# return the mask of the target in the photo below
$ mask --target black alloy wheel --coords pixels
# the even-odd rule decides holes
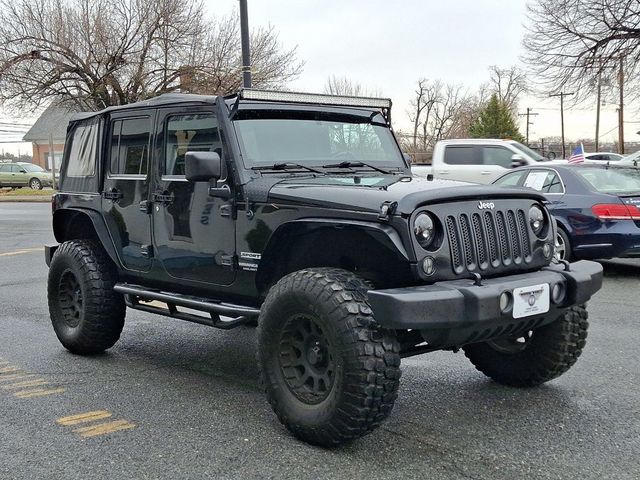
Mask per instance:
[[[286,383],[290,391],[298,398],[305,403],[316,404],[321,402],[327,398],[332,389],[335,377],[335,360],[332,346],[317,319],[310,315],[301,314],[291,316],[286,323],[282,331],[280,343],[280,363]]]

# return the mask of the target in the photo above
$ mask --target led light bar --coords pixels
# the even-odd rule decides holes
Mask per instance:
[[[390,109],[392,105],[391,99],[383,98],[362,97],[334,95],[324,94],[277,91],[257,89],[242,89],[239,93],[239,98],[247,100],[270,101],[277,102],[334,105],[339,106],[352,106],[374,108],[381,108]]]

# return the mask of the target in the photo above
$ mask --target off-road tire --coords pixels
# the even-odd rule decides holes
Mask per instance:
[[[258,358],[267,398],[278,418],[295,436],[309,443],[324,446],[336,446],[368,434],[382,423],[390,413],[397,397],[400,375],[399,345],[394,332],[380,328],[376,323],[367,300],[367,286],[362,279],[345,270],[328,268],[310,268],[287,275],[271,288],[261,309],[258,327]],[[286,380],[283,363],[289,358],[283,352],[289,347],[286,332],[303,321],[316,322],[333,354],[334,370],[333,382],[322,400],[312,401],[300,398],[301,393],[290,385],[297,381],[290,373]],[[298,320],[299,316],[304,316],[304,320]]]
[[[583,305],[572,307],[552,323],[534,330],[524,350],[517,353],[505,353],[497,350],[491,346],[491,342],[486,342],[468,345],[464,347],[465,354],[477,369],[500,384],[517,387],[533,387],[559,377],[575,364],[586,343],[588,327],[588,314],[586,309]]]
[[[51,320],[55,332],[61,344],[73,354],[88,355],[100,353],[112,347],[118,340],[123,329],[126,309],[122,295],[114,292],[113,288],[117,280],[117,272],[112,261],[98,244],[88,240],[71,240],[61,244],[52,258],[48,279],[48,301]]]
[[[42,182],[37,178],[33,178],[29,180],[29,187],[34,190],[42,190],[43,188]]]

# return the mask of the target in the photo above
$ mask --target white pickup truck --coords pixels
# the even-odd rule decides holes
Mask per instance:
[[[439,178],[471,182],[475,183],[488,184],[512,168],[520,166],[534,164],[547,159],[519,142],[512,140],[486,139],[456,139],[437,142],[433,150],[432,165],[412,165],[412,173],[417,176],[425,176],[432,174],[435,178]]]

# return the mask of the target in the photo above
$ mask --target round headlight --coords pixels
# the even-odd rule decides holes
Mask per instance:
[[[425,213],[420,213],[415,219],[413,228],[415,236],[419,244],[425,249],[431,245],[435,237],[435,225],[433,220],[429,214]]]
[[[544,227],[544,214],[541,208],[537,205],[533,205],[529,211],[529,222],[532,229],[535,234],[538,235],[541,233]]]

